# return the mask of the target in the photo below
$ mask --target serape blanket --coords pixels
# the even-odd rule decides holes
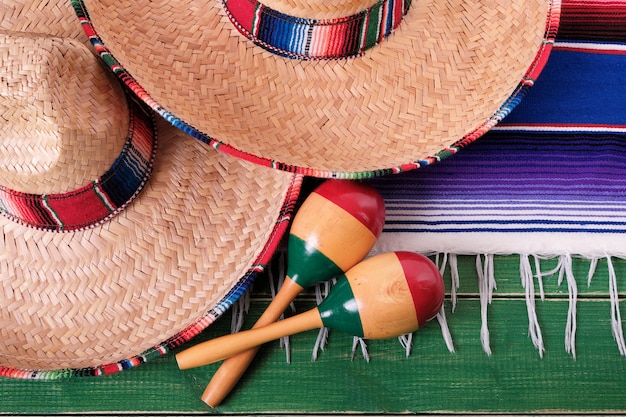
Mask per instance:
[[[611,270],[611,258],[626,257],[626,1],[584,1],[566,0],[562,2],[561,23],[554,47],[546,66],[527,95],[501,123],[476,142],[453,156],[423,169],[370,180],[380,191],[386,202],[387,217],[385,227],[374,251],[407,250],[441,255],[454,270],[456,255],[478,255],[481,307],[486,310],[496,285],[492,264],[494,255],[519,255],[521,279],[526,291],[529,321],[529,333],[540,354],[544,348],[534,307],[535,299],[534,283],[546,274],[540,271],[538,259],[545,257],[559,257],[559,279],[567,282],[570,308],[566,325],[566,349],[575,356],[576,307],[577,289],[571,270],[572,257],[584,257],[591,260],[590,278],[598,259],[607,259]],[[609,283],[612,305],[611,315],[613,334],[622,355],[626,355],[615,277],[613,273]],[[486,314],[483,314],[482,341],[484,350],[490,354]],[[452,303],[454,307],[454,291],[458,283],[452,285]],[[458,272],[451,271],[453,279],[459,280]]]

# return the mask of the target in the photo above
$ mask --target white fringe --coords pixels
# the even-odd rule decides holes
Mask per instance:
[[[448,327],[445,311],[445,305],[442,305],[440,310],[436,317],[440,325],[443,338],[447,347],[450,353],[454,353],[455,349],[450,331]],[[406,355],[408,356],[409,351]]]
[[[613,337],[617,344],[619,352],[622,356],[626,356],[626,346],[623,333],[621,317],[619,307],[619,299],[616,278],[616,274],[611,259],[608,255],[607,257],[609,276],[609,291],[611,306],[611,324]]]
[[[528,333],[541,358],[545,348],[536,308],[535,278],[537,282],[538,296],[543,302],[545,298],[543,278],[558,274],[557,286],[562,286],[563,280],[567,282],[569,304],[566,321],[564,342],[566,352],[576,359],[577,306],[578,296],[578,289],[572,266],[573,260],[571,255],[559,255],[556,267],[548,271],[541,271],[541,261],[555,258],[536,255],[520,254],[520,274],[521,284],[525,292],[528,320]],[[497,288],[494,270],[494,254],[476,255],[476,269],[478,281],[481,315],[481,323],[480,338],[483,349],[487,355],[492,355],[488,322],[488,308],[493,299],[493,293]],[[608,281],[610,302],[611,330],[621,356],[626,356],[626,343],[620,311],[620,304],[616,274],[611,255],[605,255],[608,269]],[[451,312],[455,312],[458,301],[458,291],[460,279],[456,254],[441,253],[435,254],[435,262],[443,275],[449,265],[451,282],[450,290]],[[232,305],[231,332],[238,332],[242,327],[245,314],[250,310],[250,290]],[[272,268],[267,268],[271,295],[276,296],[276,288],[280,288],[285,279],[286,257],[282,251],[277,259],[278,265],[276,278]],[[449,351],[455,353],[454,343],[448,326],[444,304],[436,317],[441,328],[442,336]],[[313,348],[312,361],[316,361],[328,342],[329,329],[325,327],[320,329]],[[351,355],[353,360],[359,347],[365,360],[369,363],[370,357],[366,340],[354,336]],[[328,294],[337,279],[319,284],[315,287],[316,301],[318,305]],[[407,357],[411,354],[414,336],[411,332],[397,338]],[[589,258],[590,264],[587,276],[587,286],[591,286],[591,281],[595,277],[599,258]],[[281,339],[281,347],[285,347],[287,363],[291,361],[290,340],[288,336]],[[292,301],[290,308],[295,313],[295,306]]]
[[[540,297],[542,301],[545,301],[545,295],[543,283],[543,276],[550,274],[551,276],[552,272],[544,274],[541,273],[541,267],[540,262],[541,258],[538,256],[533,256],[535,265],[536,276],[540,293]]]
[[[592,279],[595,274],[597,267],[598,262],[598,258],[593,258],[591,259],[590,260],[590,265],[587,277],[587,286],[590,287]],[[611,265],[611,259],[607,255],[607,260]],[[612,265],[608,267],[612,269]]]
[[[351,360],[354,360],[356,353],[358,347],[360,346],[362,354],[367,363],[371,362],[370,361],[370,356],[369,354],[367,345],[364,339],[360,337],[354,336],[353,338],[353,342],[351,356]]]
[[[575,339],[577,323],[576,318],[576,313],[578,293],[576,281],[572,269],[572,257],[569,255],[562,255],[558,257],[557,267],[547,272],[541,273],[538,268],[538,261],[539,257],[535,257],[537,268],[537,276],[539,280],[544,276],[552,275],[558,272],[558,278],[557,285],[561,286],[564,278],[566,279],[568,287],[569,304],[566,322],[565,335],[565,348],[566,352],[571,354],[574,359],[576,358]],[[589,271],[595,271],[596,266],[592,264]],[[590,278],[588,274],[588,285],[590,282]],[[542,293],[542,300],[545,298]]]
[[[411,352],[413,337],[413,333],[407,333],[409,334],[401,335],[398,339],[402,347],[404,348],[406,357],[410,357],[409,356]]]
[[[447,322],[445,311],[445,304],[443,304],[436,317],[440,326],[443,338],[449,351],[454,354],[455,350],[451,334]],[[456,273],[457,281],[451,283],[451,288],[458,287],[458,271],[456,255],[450,255],[450,261],[451,275],[454,276],[454,272]],[[436,258],[436,264],[439,268],[440,273],[443,277],[448,261],[448,254],[443,254],[443,259],[440,266],[439,263],[439,254]],[[401,338],[401,343],[406,350],[407,358],[410,353],[411,345],[406,346]],[[456,290],[450,290],[454,292],[454,298],[456,298]],[[453,312],[456,302],[453,301]],[[412,341],[412,334],[411,339]]]
[[[457,255],[455,254],[450,254],[449,257],[450,272],[451,278],[451,288],[450,292],[452,307],[452,313],[455,313],[456,305],[458,300],[457,291],[459,287],[460,283],[458,268]]]
[[[320,350],[323,351],[328,341],[329,329],[326,327],[322,327],[319,331],[313,349],[311,361],[316,361],[319,355]],[[316,285],[315,289],[316,302],[318,306],[328,294],[332,285],[336,282],[336,277],[330,281],[323,282]]]
[[[540,357],[543,357],[544,349],[545,351],[542,335],[537,316],[535,306],[535,292],[533,275],[528,255],[520,255],[520,274],[522,286],[525,290],[525,295],[529,325],[528,332],[534,346],[538,349]],[[540,271],[537,271],[539,277]]]
[[[483,261],[480,254],[476,256],[476,268],[478,276],[479,291],[481,310],[481,330],[480,335],[482,347],[486,354],[490,356],[492,353],[490,345],[490,336],[488,326],[488,313],[487,315],[488,306],[492,301],[493,291],[496,287],[493,261],[495,256],[486,254]]]
[[[576,358],[575,341],[577,323],[576,318],[576,311],[578,291],[576,282],[572,268],[572,258],[568,254],[560,257],[559,261],[562,266],[559,275],[558,285],[561,285],[564,274],[567,281],[568,286],[569,306],[568,310],[565,334],[565,348],[566,352],[570,353],[574,359]]]
[[[272,272],[272,268],[268,268],[268,278],[270,289],[271,294],[273,299],[275,297],[277,292],[281,287],[286,277],[286,259],[285,252],[281,252],[279,256],[278,263],[278,277],[276,287],[274,281],[274,276]],[[280,339],[280,347],[285,349],[286,359],[287,364],[291,362],[290,336],[285,336]],[[290,306],[292,312],[296,312],[295,304],[291,301]],[[279,320],[284,319],[284,314],[281,314]]]

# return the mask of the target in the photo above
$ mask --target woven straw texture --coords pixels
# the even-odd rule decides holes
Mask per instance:
[[[91,368],[118,362],[155,348],[163,350],[185,341],[206,327],[246,289],[252,276],[268,261],[285,228],[302,178],[222,155],[159,118],[156,122],[159,146],[150,180],[136,199],[114,218],[99,225],[68,234],[32,229],[0,216],[0,375],[8,368],[43,370]],[[86,183],[103,172],[119,152],[129,128],[127,101],[116,79],[108,75],[81,38],[64,38],[80,32],[65,29],[77,23],[68,2],[65,8],[45,2],[25,2],[20,4],[2,3],[0,16],[4,16],[0,38],[0,66],[7,70],[0,88],[0,105],[3,115],[0,137],[0,170],[3,186],[30,192],[60,192]],[[27,22],[41,18],[38,34],[13,32],[35,26]]]
[[[4,31],[9,31],[34,34],[52,35],[58,37],[75,39],[88,45],[89,42],[81,28],[68,14],[72,14],[72,10],[68,2],[62,1],[52,2],[48,0],[3,0],[0,4],[0,29]]]
[[[203,148],[202,144],[161,123],[159,150],[152,178],[140,196],[124,211],[102,226],[73,233],[55,233],[33,230],[1,218],[0,291],[0,365],[38,369],[79,368],[114,362],[142,352],[180,332],[198,320],[230,290],[262,254],[265,244],[272,239],[273,226],[293,177],[287,174],[268,175],[265,168],[255,168],[235,160],[227,160]]]
[[[433,155],[482,128],[516,90],[525,76],[535,75],[549,48],[545,45],[546,21],[554,24],[554,15],[558,14],[558,3],[541,0],[491,1],[415,1],[397,30],[381,43],[358,58],[337,60],[303,61],[279,57],[255,45],[240,34],[228,18],[220,1],[173,2],[166,0],[84,0],[85,12],[103,44],[150,96],[148,101],[209,137],[229,145],[220,148],[248,159],[317,176],[327,176],[334,172],[349,175],[385,172],[393,167],[416,168],[414,162]],[[370,5],[344,1],[330,9],[322,2],[290,2],[275,0],[269,5],[280,11],[307,18],[342,17]]]
[[[114,78],[83,45],[72,39],[47,37],[36,35],[9,35],[0,33],[0,53],[7,83],[0,98],[0,112],[8,123],[3,124],[4,137],[0,144],[0,174],[3,186],[19,191],[34,193],[66,192],[79,187],[96,178],[110,167],[119,155],[127,136],[129,127],[129,110],[121,87]],[[106,117],[96,117],[101,114]]]

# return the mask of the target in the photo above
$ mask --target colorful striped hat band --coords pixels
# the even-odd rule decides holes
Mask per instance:
[[[15,51],[0,55],[0,65],[7,70],[7,82],[2,85],[0,108],[7,122],[3,127],[4,138],[0,139],[0,170],[2,181],[0,185],[0,212],[10,219],[26,226],[49,231],[73,231],[95,226],[119,212],[140,192],[150,175],[156,147],[156,135],[151,117],[144,107],[125,94],[115,80],[100,65],[97,58],[80,45],[70,40],[27,36],[16,34],[0,35],[4,43]],[[105,113],[113,108],[120,108],[120,119],[108,119],[112,115]],[[24,122],[38,122],[38,130],[27,129]],[[100,120],[97,114],[80,116],[81,112],[92,109],[100,113]],[[121,121],[127,121],[118,127],[110,126]],[[73,98],[70,89],[77,93]],[[85,119],[93,117],[91,122]]]
[[[366,0],[339,2],[316,0],[198,0],[191,2],[164,0],[70,0],[84,30],[101,57],[136,95],[171,124],[224,153],[271,168],[322,178],[363,178],[419,168],[454,154],[493,127],[522,99],[546,63],[560,17],[560,0],[499,0],[487,3],[476,0],[441,1],[433,0]]]
[[[366,9],[346,17],[327,19],[312,19],[292,16],[273,9],[255,0],[222,0],[227,15],[238,30],[250,40],[269,51],[285,57],[300,59],[338,59],[358,56],[379,43],[392,32],[401,22],[404,15],[408,12],[411,0],[381,0]]]

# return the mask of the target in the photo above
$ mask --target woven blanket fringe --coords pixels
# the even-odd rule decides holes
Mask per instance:
[[[286,276],[286,254],[282,251],[279,256],[278,269],[278,275],[276,287],[274,284],[275,279],[272,273],[272,268],[269,268],[268,273],[268,278],[270,287],[270,291],[273,299],[275,297],[277,292],[281,287],[283,283]],[[290,336],[286,336],[281,338],[280,339],[280,347],[284,349],[286,354],[286,358],[287,364],[291,362]],[[292,312],[296,311],[295,303],[290,303],[290,308]],[[280,320],[284,319],[284,312],[279,319]]]
[[[545,349],[536,309],[535,280],[537,280],[540,301],[545,301],[545,295],[543,283],[543,277],[558,274],[557,286],[561,286],[564,280],[567,282],[568,297],[569,301],[564,340],[565,351],[570,354],[576,360],[576,330],[578,290],[572,267],[572,255],[562,255],[557,257],[559,263],[551,270],[542,272],[540,265],[541,259],[553,259],[549,257],[521,254],[520,259],[520,271],[521,285],[525,292],[528,320],[528,334],[539,355],[543,357]],[[476,255],[476,270],[478,278],[479,295],[481,307],[481,343],[486,354],[491,356],[492,352],[489,343],[489,333],[487,321],[487,309],[492,300],[493,292],[496,287],[496,281],[493,268],[493,255],[489,254]],[[622,322],[619,307],[619,300],[616,275],[611,258],[608,254],[606,257],[609,274],[609,294],[611,306],[611,322],[612,334],[621,355],[626,357],[626,343],[624,339]],[[459,274],[456,265],[456,255],[449,253],[451,282],[451,301],[453,313],[457,302],[456,297],[456,290],[459,284]],[[594,277],[599,258],[592,258],[590,262],[590,267],[587,278],[588,287]],[[533,272],[531,264],[531,256],[536,270]]]
[[[480,336],[482,347],[486,354],[490,356],[492,353],[490,346],[489,333],[487,322],[487,310],[492,301],[493,296],[493,292],[496,287],[496,285],[493,260],[494,261],[493,255],[484,255],[484,261],[482,260],[480,254],[476,258],[476,268],[478,276],[480,302],[481,310],[481,329]]]
[[[529,256],[525,255],[520,255],[520,272],[521,284],[525,292],[525,296],[529,326],[528,327],[528,332],[533,344],[537,349],[542,358],[545,350],[542,335],[537,316],[535,306],[535,293],[534,278],[530,261]],[[537,259],[535,257],[536,261],[537,280],[539,281],[540,295],[542,301],[546,298],[543,289],[543,283],[540,271],[540,266]]]
[[[437,254],[434,261],[438,267],[442,276],[444,275],[449,257],[449,261],[451,270],[451,284],[452,310],[454,312],[456,305],[456,291],[459,287],[459,276],[456,256],[449,256],[445,254]],[[450,331],[448,327],[444,303],[436,317],[436,318],[441,328],[443,338],[449,351],[454,354],[455,350]],[[410,346],[406,347],[401,335],[400,341],[406,351],[407,357],[410,353]],[[412,340],[412,333],[411,335],[411,342]]]
[[[564,281],[567,285],[568,301],[568,309],[565,326],[564,349],[576,360],[576,336],[578,289],[572,266],[573,259],[571,255],[564,255],[552,257],[524,254],[519,254],[519,267],[521,286],[524,291],[528,322],[528,335],[541,358],[544,354],[545,348],[536,308],[536,300],[545,301],[544,277],[558,275],[557,284],[560,288]],[[493,299],[494,290],[497,290],[497,280],[494,269],[494,254],[477,254],[474,262],[478,279],[481,324],[480,339],[483,350],[488,357],[493,354],[490,344],[490,335],[488,323],[488,311]],[[610,305],[611,331],[619,352],[622,356],[626,356],[626,343],[619,306],[619,295],[617,285],[617,278],[611,256],[606,255],[602,258],[591,258],[586,284],[590,286],[600,259],[606,259],[608,271],[608,282]],[[461,279],[458,268],[458,255],[446,253],[426,254],[435,261],[443,277],[448,270],[450,279],[449,301],[453,315],[459,302],[458,293]],[[267,269],[270,291],[273,297],[284,281],[286,268],[286,256],[281,252]],[[232,332],[240,331],[250,304],[249,291],[232,306]],[[451,353],[455,352],[453,338],[448,326],[444,303],[436,318],[439,324],[445,345]],[[330,328],[323,327],[319,330],[310,359],[315,362],[329,341]],[[314,289],[316,304],[320,304],[336,282],[336,278],[316,285]],[[353,338],[351,357],[353,361],[359,348],[364,359],[369,363],[370,357],[366,341],[358,337]],[[411,333],[398,337],[399,344],[408,357],[411,351],[415,336]],[[287,363],[291,362],[290,342],[288,336],[281,338],[281,347],[285,349]],[[541,260],[557,259],[557,265],[549,271],[541,271]],[[290,308],[292,312],[296,312],[295,304],[291,303]],[[534,291],[536,286],[539,294]]]
[[[319,331],[318,336],[314,345],[313,350],[311,361],[316,361],[319,355],[320,351],[323,351],[328,341],[329,328],[325,327],[321,327]],[[336,282],[336,278],[330,281],[324,282],[316,285],[315,290],[316,302],[318,306],[327,295],[332,285]]]
[[[626,356],[626,344],[624,340],[623,330],[619,306],[619,300],[616,279],[616,275],[613,264],[610,257],[607,256],[609,276],[609,294],[611,302],[611,324],[613,336],[618,346],[619,351],[622,356]],[[588,279],[589,285],[593,274],[590,272]],[[597,259],[592,264],[594,270],[597,263]]]

